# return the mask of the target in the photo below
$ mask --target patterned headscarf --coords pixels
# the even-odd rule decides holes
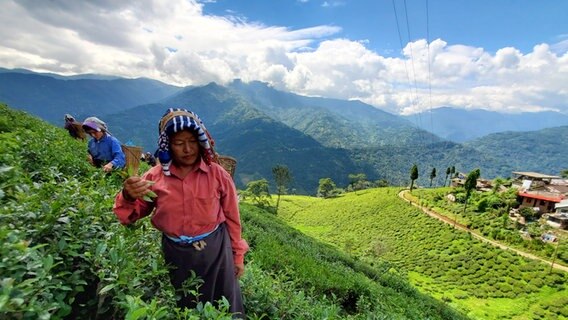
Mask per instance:
[[[177,108],[169,108],[160,120],[158,127],[159,131],[158,148],[154,155],[160,160],[165,175],[171,175],[169,168],[172,162],[169,139],[172,134],[185,130],[189,130],[196,133],[200,145],[202,159],[209,165],[213,162],[218,162],[216,153],[213,148],[214,142],[201,119],[194,113],[185,109]]]
[[[74,122],[75,120],[75,119],[72,115],[68,114],[65,114],[64,119],[67,122]]]

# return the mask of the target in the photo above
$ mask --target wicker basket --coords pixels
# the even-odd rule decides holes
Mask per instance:
[[[121,145],[122,150],[125,155],[126,163],[125,168],[128,169],[132,170],[132,172],[137,173],[139,168],[139,163],[142,152],[142,148],[137,146],[131,146]]]
[[[237,162],[235,158],[228,156],[222,155],[218,155],[219,164],[232,176],[230,177],[234,177],[234,175],[236,168]]]

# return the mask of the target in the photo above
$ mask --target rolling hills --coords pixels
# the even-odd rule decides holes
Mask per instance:
[[[406,185],[409,181],[409,169],[416,163],[419,169],[418,185],[428,185],[431,168],[437,168],[439,178],[448,167],[455,166],[458,171],[467,172],[480,167],[483,178],[507,177],[514,171],[535,171],[550,174],[557,174],[566,167],[567,139],[562,139],[566,134],[567,127],[558,127],[553,135],[546,131],[516,132],[516,139],[509,139],[507,135],[490,135],[462,144],[442,139],[420,128],[411,121],[360,102],[301,96],[277,90],[264,83],[256,82],[246,83],[236,80],[226,86],[211,83],[204,86],[179,88],[146,79],[112,79],[91,75],[68,77],[2,70],[0,74],[0,101],[7,101],[11,107],[27,111],[57,125],[62,125],[63,113],[71,113],[81,120],[83,116],[97,115],[110,124],[111,132],[124,143],[142,146],[145,151],[154,151],[157,138],[157,122],[168,107],[185,107],[196,111],[204,120],[216,141],[218,152],[237,158],[236,184],[243,188],[249,181],[264,178],[272,181],[271,168],[279,164],[288,166],[294,178],[290,189],[292,193],[315,194],[320,179],[330,177],[338,186],[346,186],[349,174],[364,173],[371,182],[382,179],[393,185]],[[467,134],[471,124],[456,125],[461,122],[447,122]],[[436,179],[434,183],[440,184],[443,179]]]
[[[90,166],[84,159],[85,142],[73,140],[65,131],[19,111],[0,105],[0,242],[0,273],[2,277],[0,295],[0,318],[5,319],[132,319],[143,317],[155,319],[232,319],[222,306],[217,309],[208,304],[185,312],[175,308],[175,294],[169,283],[159,246],[161,235],[145,219],[128,228],[121,225],[112,212],[114,196],[120,190],[121,180],[118,174],[106,175]],[[387,263],[376,263],[372,266],[295,231],[268,211],[242,203],[243,236],[250,243],[250,251],[245,258],[247,272],[241,281],[247,314],[252,319],[468,319],[464,315],[414,288]]]

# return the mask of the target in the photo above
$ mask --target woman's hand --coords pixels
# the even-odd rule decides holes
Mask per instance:
[[[137,176],[131,176],[124,181],[123,186],[123,193],[127,200],[139,198],[143,198],[146,194],[150,192],[148,181],[144,180]]]
[[[104,172],[108,172],[112,171],[113,167],[113,163],[111,162],[107,163],[107,164],[102,167],[104,168],[102,168]]]
[[[235,264],[235,275],[238,279],[239,278],[244,274],[245,271],[245,268],[244,263],[242,264]]]

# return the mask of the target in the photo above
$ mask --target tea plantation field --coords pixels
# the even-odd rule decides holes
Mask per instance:
[[[175,307],[176,295],[169,282],[159,246],[161,234],[152,227],[147,219],[137,222],[133,227],[123,227],[111,211],[115,195],[120,191],[122,179],[118,173],[107,175],[86,163],[86,142],[73,140],[63,129],[54,127],[26,114],[0,104],[0,244],[0,319],[232,319],[223,300],[216,307],[209,303],[190,309],[181,310]],[[411,286],[390,263],[378,261],[371,265],[300,233],[269,212],[248,204],[241,204],[243,234],[251,248],[245,259],[246,271],[241,281],[247,319],[468,319],[465,315]],[[198,291],[198,281],[191,288]]]
[[[334,198],[325,199],[303,196],[282,196],[278,215],[292,226],[308,235],[323,241],[372,265],[387,262],[392,264],[391,270],[405,277],[422,292],[429,294],[476,319],[568,319],[568,306],[567,273],[560,271],[552,270],[546,265],[488,245],[435,219],[431,218],[397,196],[399,188],[380,188],[350,193]]]

